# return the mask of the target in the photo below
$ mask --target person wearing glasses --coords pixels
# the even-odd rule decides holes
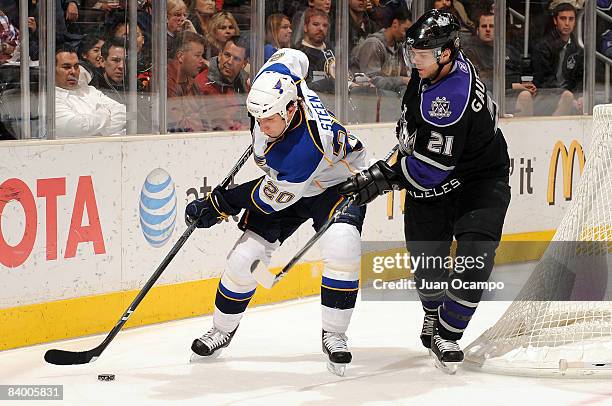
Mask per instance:
[[[168,0],[167,5],[167,22],[168,44],[169,49],[173,40],[180,32],[187,31],[196,32],[195,28],[192,23],[188,18],[187,7],[183,0]]]

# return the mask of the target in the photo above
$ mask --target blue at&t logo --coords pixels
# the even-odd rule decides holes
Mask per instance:
[[[171,177],[164,169],[157,168],[149,173],[143,185],[140,197],[139,211],[140,215],[140,223],[144,237],[153,247],[161,247],[169,240],[173,232],[175,226],[177,211],[177,202],[174,183]]]

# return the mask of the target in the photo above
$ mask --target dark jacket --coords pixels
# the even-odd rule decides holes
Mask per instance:
[[[377,31],[374,22],[372,21],[367,13],[364,13],[363,22],[363,28],[352,19],[349,14],[349,54],[353,49],[354,47],[358,45],[361,41],[366,39],[368,35],[373,33]]]
[[[538,43],[533,52],[534,84],[539,88],[560,88],[574,92],[582,90],[584,64],[583,57],[583,51],[576,44],[575,37],[572,35],[566,46],[555,28],[550,33],[546,34],[542,40]],[[561,51],[565,45],[566,49],[564,59],[562,62],[562,80],[558,83],[556,75],[558,65]]]
[[[483,43],[476,38],[465,46],[462,47],[465,54],[478,70],[478,74],[489,91],[493,91],[494,65],[494,47]],[[510,44],[506,44],[505,67],[505,89],[512,89],[512,83],[521,83],[521,55],[519,50]]]

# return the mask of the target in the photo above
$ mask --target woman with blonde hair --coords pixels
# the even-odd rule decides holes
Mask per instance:
[[[223,11],[213,15],[210,19],[208,25],[208,30],[205,35],[205,37],[207,44],[207,59],[217,56],[223,48],[228,39],[232,37],[241,34],[236,20],[232,14],[228,12]]]
[[[277,50],[281,48],[287,48],[291,47],[291,39],[292,31],[290,18],[283,14],[277,13],[268,16],[266,23],[266,42],[264,50],[264,58],[266,62],[272,55]]]

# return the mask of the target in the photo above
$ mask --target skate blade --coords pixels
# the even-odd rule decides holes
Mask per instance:
[[[345,376],[345,373],[347,364],[342,364],[330,362],[327,362],[327,367],[328,371],[338,376],[343,377]]]
[[[450,375],[454,375],[457,371],[461,363],[462,362],[444,362],[439,360],[432,351],[432,359],[435,367],[445,373]]]
[[[202,356],[192,352],[189,362],[192,363],[204,363],[208,361],[213,360],[217,358],[221,355],[222,349],[219,349],[212,354],[208,356]]]

